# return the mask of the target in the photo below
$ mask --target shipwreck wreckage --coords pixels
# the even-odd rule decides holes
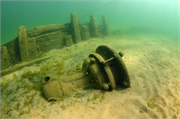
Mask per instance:
[[[16,64],[20,62],[25,62],[30,61],[36,59],[40,57],[42,53],[45,53],[53,49],[59,49],[73,45],[82,41],[88,40],[91,38],[96,38],[102,36],[109,36],[111,33],[108,27],[107,20],[105,16],[103,15],[102,17],[103,25],[97,25],[95,16],[91,14],[90,17],[90,21],[89,23],[85,23],[83,24],[79,23],[77,16],[75,12],[74,12],[72,13],[71,14],[71,21],[70,23],[62,24],[56,24],[38,27],[26,30],[25,26],[20,26],[19,30],[18,31],[18,37],[15,38],[9,42],[1,46],[1,68],[2,70],[7,68],[12,65]]]
[[[103,14],[102,19],[103,25],[97,25],[96,20],[94,15],[90,14],[90,22],[82,24],[78,22],[77,14],[74,11],[71,15],[71,22],[66,24],[57,24],[37,27],[32,29],[26,30],[25,26],[20,26],[18,33],[18,37],[5,44],[1,48],[1,70],[7,69],[8,67],[21,62],[26,62],[40,58],[42,54],[47,52],[53,49],[60,49],[64,47],[68,47],[79,42],[102,36],[108,36],[113,33],[109,30],[106,17]],[[89,86],[106,90],[114,90],[118,84],[119,85],[125,87],[130,87],[130,81],[127,69],[122,59],[123,53],[121,52],[118,53],[110,47],[105,45],[101,45],[97,48],[95,53],[91,53],[87,59],[85,59],[81,71],[74,75],[70,76],[61,76],[51,73],[46,75],[43,80],[43,92],[45,99],[49,101],[61,99],[64,96],[71,94],[74,88],[90,87]]]
[[[45,99],[49,101],[53,101],[60,100],[62,97],[70,95],[74,90],[74,89],[92,87],[107,90],[114,90],[118,84],[119,85],[127,88],[130,87],[130,81],[128,73],[125,65],[122,59],[121,58],[123,55],[122,51],[118,53],[110,47],[105,45],[101,45],[99,46],[98,46],[95,53],[91,53],[88,58],[84,60],[83,66],[81,71],[78,73],[74,75],[68,76],[62,76],[51,73],[47,74],[44,78],[43,85],[43,92]]]

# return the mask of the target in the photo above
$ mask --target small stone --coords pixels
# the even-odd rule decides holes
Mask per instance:
[[[103,86],[104,90],[108,90],[109,88],[108,84],[105,84],[104,82]]]

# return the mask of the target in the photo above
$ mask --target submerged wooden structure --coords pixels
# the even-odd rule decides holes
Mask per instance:
[[[75,12],[71,13],[71,21],[70,23],[62,24],[58,24],[43,26],[38,27],[26,30],[25,26],[20,26],[19,30],[18,31],[18,37],[17,37],[9,42],[1,46],[1,68],[2,70],[7,68],[11,65],[17,64],[17,63],[21,62],[25,62],[36,59],[40,57],[42,53],[45,53],[53,49],[60,49],[64,47],[67,47],[80,42],[83,41],[88,40],[92,38],[103,36],[109,36],[110,34],[110,30],[109,30],[106,17],[103,14],[102,19],[102,21],[103,25],[99,26],[97,25],[95,16],[94,15],[90,15],[90,21],[91,22],[82,24],[78,22],[78,18]]]

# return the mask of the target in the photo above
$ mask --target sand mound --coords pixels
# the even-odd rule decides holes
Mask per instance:
[[[180,83],[179,79],[180,65],[179,59],[180,59],[178,43],[167,37],[152,35],[136,35],[132,36],[120,36],[120,37],[92,39],[88,41],[73,45],[73,46],[58,50],[53,50],[48,53],[44,54],[44,56],[52,55],[52,58],[42,62],[41,64],[35,64],[29,67],[24,67],[23,69],[2,77],[1,80],[1,118],[180,118]],[[92,89],[82,90],[78,90],[69,97],[57,102],[47,102],[43,97],[41,91],[38,87],[42,80],[43,75],[39,76],[34,75],[30,81],[27,77],[23,77],[24,72],[31,71],[39,71],[41,67],[46,66],[51,64],[50,68],[53,68],[53,65],[57,65],[60,61],[64,64],[59,71],[62,74],[67,74],[73,72],[77,72],[80,68],[83,62],[83,59],[88,57],[89,54],[95,51],[96,47],[101,44],[105,44],[110,46],[118,52],[121,51],[124,53],[123,60],[125,63],[129,73],[131,81],[131,88],[125,89],[118,88],[110,92],[106,92],[101,90]]]

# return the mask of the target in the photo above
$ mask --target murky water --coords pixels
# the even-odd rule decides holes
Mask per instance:
[[[97,1],[27,1],[29,2],[23,1],[1,1],[1,44],[6,43],[11,40],[17,36],[18,28],[23,25],[25,25],[26,29],[34,28],[34,27],[47,25],[54,24],[62,24],[70,22],[70,13],[75,11],[79,19],[80,23],[89,22],[90,18],[90,14],[94,14],[96,18],[98,24],[102,24],[102,20],[101,15],[106,15],[110,29],[121,29],[121,33],[126,32],[130,33],[137,32],[152,32],[158,34],[168,34],[174,37],[177,41],[179,34],[179,13],[180,15],[179,1],[173,0],[174,1],[166,0],[167,1],[159,0],[156,1],[148,0],[143,1],[139,0],[138,1],[130,0],[126,1],[122,0],[113,0],[115,1],[106,0],[108,1],[101,0]]]

